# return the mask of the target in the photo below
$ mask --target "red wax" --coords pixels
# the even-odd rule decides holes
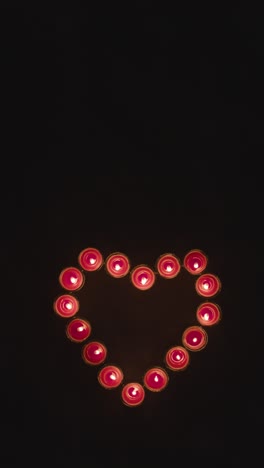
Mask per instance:
[[[152,287],[155,281],[155,274],[152,269],[144,265],[140,265],[140,266],[135,267],[131,273],[131,278],[133,285],[137,288],[141,290],[147,290]]]
[[[206,346],[208,339],[206,332],[201,327],[197,326],[194,326],[187,328],[184,332],[182,337],[183,345],[188,349],[192,351],[198,351],[202,349]]]
[[[207,258],[205,254],[202,251],[198,250],[192,250],[185,256],[183,264],[186,270],[190,273],[194,275],[198,275],[199,274],[206,268],[207,264]]]
[[[54,311],[59,315],[62,317],[67,318],[74,316],[78,311],[79,309],[79,303],[77,299],[70,295],[66,294],[60,296],[55,300],[54,305]]]
[[[98,365],[104,362],[106,358],[107,353],[107,349],[106,348],[102,343],[95,341],[94,341],[85,345],[82,352],[82,356],[84,360],[87,364],[94,365]]]
[[[157,268],[158,272],[162,277],[170,279],[176,277],[180,271],[180,263],[178,259],[172,254],[165,254],[160,257],[159,258],[157,262]]]
[[[89,322],[85,320],[77,318],[71,321],[68,325],[66,331],[68,338],[72,341],[78,342],[82,342],[90,336],[91,332],[91,326]]]
[[[100,384],[104,387],[108,389],[110,389],[115,388],[119,386],[123,380],[123,373],[121,369],[117,367],[112,365],[108,365],[101,369],[98,375],[98,379]]]
[[[154,392],[158,392],[162,390],[167,386],[169,378],[168,377],[167,373],[162,368],[156,367],[158,368],[153,368],[147,371],[144,377],[144,384],[147,389]]]
[[[188,351],[183,347],[181,346],[175,346],[167,351],[165,361],[166,359],[166,364],[170,369],[174,371],[181,370],[185,369],[188,365],[190,360]]]
[[[102,254],[97,249],[93,248],[87,248],[83,250],[82,250],[78,258],[79,263],[85,271],[95,271],[99,269],[102,266],[103,260]]]
[[[200,323],[202,325],[206,326],[210,326],[218,323],[221,318],[221,311],[219,306],[213,303],[209,302],[205,302],[198,307],[196,314],[197,319]]]
[[[64,269],[61,273],[59,277],[59,281],[62,287],[67,290],[74,291],[78,290],[79,289],[83,286],[84,282],[84,277],[81,271],[78,269],[74,267],[69,267]]]
[[[121,253],[117,252],[117,253],[112,254],[107,258],[106,263],[106,268],[109,274],[114,277],[117,278],[123,277],[128,274],[128,273],[130,269],[130,264],[127,256]]]
[[[220,291],[221,287],[221,285],[220,281],[218,277],[212,274],[202,274],[196,281],[195,287],[198,294],[205,297],[211,297],[213,296]]]
[[[122,390],[122,394],[121,394],[123,402],[128,406],[136,406],[140,405],[143,401],[145,397],[145,392],[143,387],[141,384],[132,382],[134,383],[129,383],[124,386]]]

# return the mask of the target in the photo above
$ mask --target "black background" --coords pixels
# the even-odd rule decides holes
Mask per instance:
[[[263,54],[259,13],[238,8],[211,10],[199,7],[163,14],[147,2],[126,10],[92,11],[88,8],[74,8],[70,11],[8,7],[2,9],[3,136],[7,140],[2,152],[8,169],[4,178],[3,215],[6,219],[2,247],[10,289],[7,297],[3,360],[4,382],[9,384],[4,401],[8,416],[4,428],[8,448],[2,467],[18,466],[33,459],[36,465],[110,467],[189,465],[207,461],[213,466],[239,466],[248,456],[253,459],[252,436],[257,426],[257,408],[252,392],[255,380],[255,362],[250,342],[254,328],[255,209],[257,205],[255,158],[259,151],[262,120],[257,118]],[[90,245],[98,248],[105,257],[116,250],[127,253],[133,266],[144,262],[153,267],[160,254],[173,251],[181,260],[190,249],[201,248],[209,257],[208,269],[220,277],[223,287],[216,300],[222,308],[222,322],[208,331],[208,346],[199,353],[192,353],[189,369],[177,375],[170,374],[169,387],[157,395],[147,391],[144,403],[139,408],[127,408],[120,400],[120,390],[107,391],[99,387],[96,368],[90,369],[80,358],[81,345],[74,344],[65,337],[65,321],[53,313],[53,301],[61,291],[58,281],[59,272],[66,266],[76,265],[79,252]],[[140,380],[147,367],[163,364],[164,354],[168,347],[179,342],[184,329],[195,322],[195,310],[200,300],[194,291],[194,279],[184,271],[172,282],[159,279],[152,290],[142,293],[132,288],[128,278],[113,281],[103,269],[87,277],[85,288],[79,294],[82,315],[92,322],[94,339],[101,339],[107,344],[110,362],[120,365],[124,371],[125,381]]]

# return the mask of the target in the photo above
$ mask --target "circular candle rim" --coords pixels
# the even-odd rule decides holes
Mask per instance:
[[[178,372],[179,371],[183,371],[189,366],[190,362],[190,355],[188,351],[188,349],[181,345],[173,345],[175,346],[171,346],[167,351],[165,355],[165,359],[164,360],[165,364],[168,368],[169,369],[174,372],[174,371]],[[171,367],[169,363],[167,361],[167,359],[166,359],[169,352],[174,349],[178,349],[187,354],[187,361],[184,367],[180,367],[174,368],[176,367]]]
[[[205,297],[210,298],[216,296],[221,291],[222,285],[220,278],[216,275],[212,273],[202,273],[196,280],[195,285],[195,289],[198,295],[202,297]],[[212,277],[217,281],[218,287],[218,288],[215,293],[211,294],[201,293],[198,287],[198,282],[202,280],[205,276]]]
[[[92,330],[92,328],[90,322],[86,319],[79,317],[77,318],[75,318],[68,323],[66,327],[66,334],[69,340],[73,342],[80,343],[81,343],[90,337]],[[68,330],[69,326],[75,321],[81,321],[88,325],[88,326],[90,330],[88,336],[87,336],[81,340],[75,339],[70,336],[68,332]]]
[[[186,349],[191,351],[196,352],[203,350],[206,346],[208,342],[208,337],[207,333],[201,326],[197,325],[193,326],[191,326],[186,328],[182,335],[182,342],[184,347],[186,347]],[[188,332],[192,331],[193,330],[198,330],[202,333],[203,337],[203,341],[202,344],[199,345],[199,348],[195,347],[193,347],[187,343],[186,342],[185,336],[186,336]]]
[[[206,302],[204,302],[197,307],[196,312],[196,316],[197,320],[201,325],[206,326],[211,326],[216,325],[221,321],[222,317],[222,312],[221,307],[217,304],[210,301]],[[217,321],[216,321],[212,323],[208,323],[207,321],[202,321],[204,320],[199,317],[199,312],[202,307],[209,307],[210,309],[210,306],[216,307],[218,309],[219,315]]]
[[[130,274],[130,278],[132,283],[135,288],[143,291],[151,289],[155,283],[156,279],[155,271],[152,268],[145,264],[141,264],[136,266],[131,270]],[[144,286],[142,287],[136,286],[134,283],[133,276],[136,270],[141,269],[146,270],[152,274],[153,274],[153,279],[150,285],[151,286],[145,287]]]
[[[128,256],[121,252],[115,252],[108,255],[108,256],[105,261],[105,269],[107,273],[108,274],[112,277],[117,278],[122,278],[126,276],[129,272],[131,267],[130,262]],[[108,270],[108,266],[109,262],[113,256],[123,257],[128,264],[128,268],[127,268],[126,272],[120,275],[116,274],[116,275],[111,272]]]
[[[169,382],[169,376],[165,369],[160,366],[157,366],[153,367],[153,366],[150,368],[144,373],[143,377],[142,381],[143,380],[144,387],[146,387],[149,391],[157,393],[165,389],[167,386]],[[146,381],[145,381],[147,374],[156,370],[159,371],[161,371],[161,373],[164,373],[167,378],[166,384],[161,388],[157,389],[154,388],[147,385]]]
[[[208,256],[200,249],[193,249],[186,253],[183,260],[183,265],[187,272],[188,271],[190,274],[195,275],[199,275],[207,268],[208,264]],[[186,264],[186,260],[189,255],[196,252],[201,254],[204,258],[205,257],[206,262],[204,267],[202,270],[198,268],[197,270],[193,271],[192,272]]]
[[[138,382],[134,382],[134,381],[123,385],[123,387],[121,393],[121,397],[122,401],[125,405],[129,407],[133,407],[140,406],[143,402],[145,398],[145,390],[143,385]],[[139,402],[135,403],[128,403],[124,400],[123,396],[125,393],[127,388],[134,385],[135,386],[139,386],[142,391],[142,398]]]
[[[78,262],[83,270],[87,271],[88,272],[93,272],[97,271],[101,269],[104,263],[104,260],[102,255],[98,248],[91,247],[87,247],[80,252],[78,256]],[[93,269],[87,269],[87,267],[84,267],[81,262],[81,257],[87,250],[90,250],[99,254],[100,262],[99,266]]]
[[[84,286],[85,282],[85,277],[81,270],[78,267],[72,266],[68,267],[67,267],[62,270],[59,276],[59,282],[63,289],[67,291],[74,292],[78,291]],[[80,286],[74,289],[69,289],[64,286],[63,285],[61,279],[63,275],[67,270],[72,270],[70,269],[77,271],[81,274],[82,280],[82,282]]]
[[[113,390],[119,387],[122,383],[124,379],[124,374],[121,368],[114,364],[110,364],[104,364],[104,366],[98,371],[97,378],[100,385],[104,388],[108,390]],[[121,375],[121,379],[119,384],[113,387],[107,386],[100,380],[100,376],[101,372],[105,369],[109,367],[111,367],[117,370]]]
[[[83,360],[85,363],[91,366],[98,366],[104,363],[107,357],[108,352],[107,349],[106,345],[100,341],[94,340],[93,340],[83,345],[82,352],[81,352]],[[98,344],[103,347],[103,348],[105,352],[105,356],[103,360],[99,362],[92,362],[88,361],[86,357],[84,352],[86,347],[87,347],[92,344]]]
[[[54,300],[53,304],[53,308],[55,313],[59,316],[66,319],[69,318],[73,317],[78,313],[80,306],[79,300],[74,296],[70,294],[61,294]],[[56,308],[56,304],[58,300],[64,296],[69,297],[71,297],[73,300],[73,302],[76,301],[77,309],[72,315],[62,315]]]
[[[163,278],[168,279],[172,279],[176,277],[180,273],[181,269],[181,264],[180,260],[175,254],[171,253],[166,253],[161,255],[160,255],[156,261],[156,269],[159,275]],[[161,259],[165,259],[168,255],[168,257],[173,257],[176,261],[179,267],[178,271],[172,275],[166,275],[166,274],[161,272],[159,267],[159,263],[163,260]]]

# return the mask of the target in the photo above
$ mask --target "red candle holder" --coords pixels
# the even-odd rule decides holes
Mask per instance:
[[[179,261],[178,258],[173,255],[168,253],[163,255],[159,257],[156,267],[158,272],[162,277],[170,279],[176,277],[180,271],[181,266]]]
[[[166,364],[171,370],[176,371],[185,369],[189,364],[190,359],[188,351],[183,347],[181,346],[175,346],[168,350],[168,351],[165,358]]]
[[[138,289],[143,290],[147,290],[151,288],[155,282],[155,274],[152,269],[145,265],[139,265],[132,270],[131,275],[131,280],[134,286]]]
[[[167,386],[169,379],[169,378],[165,370],[161,368],[157,367],[155,368],[150,369],[145,373],[144,378],[144,384],[147,389],[153,392],[158,392],[162,390]]]
[[[196,315],[197,319],[201,325],[207,326],[211,326],[216,324],[220,321],[221,317],[221,310],[219,306],[213,303],[210,302],[206,302],[202,304],[197,308]]]
[[[124,376],[122,370],[116,366],[108,365],[101,369],[98,375],[98,380],[99,382],[104,388],[109,389],[115,388],[119,386],[123,380]]]
[[[185,256],[183,264],[186,270],[190,273],[194,275],[198,275],[199,274],[206,268],[208,260],[207,259],[206,255],[200,250],[192,250]]]
[[[84,277],[81,271],[78,269],[74,267],[69,267],[67,268],[66,268],[60,273],[59,280],[60,283],[63,288],[70,291],[74,291],[78,290],[83,286],[84,282]]]
[[[203,349],[206,345],[208,340],[207,334],[204,329],[198,326],[193,326],[188,328],[184,331],[182,338],[183,345],[188,349],[192,351],[199,351]]]
[[[196,280],[195,287],[198,294],[205,297],[211,297],[215,295],[220,291],[221,287],[221,283],[219,279],[216,275],[210,274],[203,274]]]
[[[143,401],[145,397],[145,392],[143,387],[141,384],[132,382],[134,383],[129,383],[127,384],[123,387],[121,396],[122,396],[123,403],[128,406],[134,407],[140,405]]]
[[[90,365],[99,365],[105,361],[107,354],[107,350],[105,346],[101,343],[96,341],[94,341],[85,345],[82,352],[82,356],[85,362]]]
[[[82,268],[87,271],[95,271],[99,269],[102,266],[103,262],[103,258],[101,253],[97,249],[93,248],[87,248],[83,250],[82,250],[78,257],[78,261]]]
[[[130,269],[130,265],[129,260],[127,256],[121,253],[117,252],[112,254],[107,258],[106,263],[106,269],[110,275],[116,278],[120,278],[123,277],[128,274],[128,273]]]
[[[70,295],[66,294],[58,297],[55,301],[53,307],[54,307],[54,311],[59,315],[64,318],[69,318],[73,316],[78,312],[79,308],[79,301],[74,297]]]
[[[90,336],[91,332],[91,326],[89,322],[85,320],[81,319],[77,318],[79,319],[73,319],[68,325],[66,329],[66,333],[68,337],[71,341],[78,342],[82,342]]]

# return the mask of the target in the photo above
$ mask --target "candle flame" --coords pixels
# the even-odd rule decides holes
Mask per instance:
[[[77,278],[76,278],[72,276],[71,275],[70,280],[72,284],[76,284],[77,282]]]

